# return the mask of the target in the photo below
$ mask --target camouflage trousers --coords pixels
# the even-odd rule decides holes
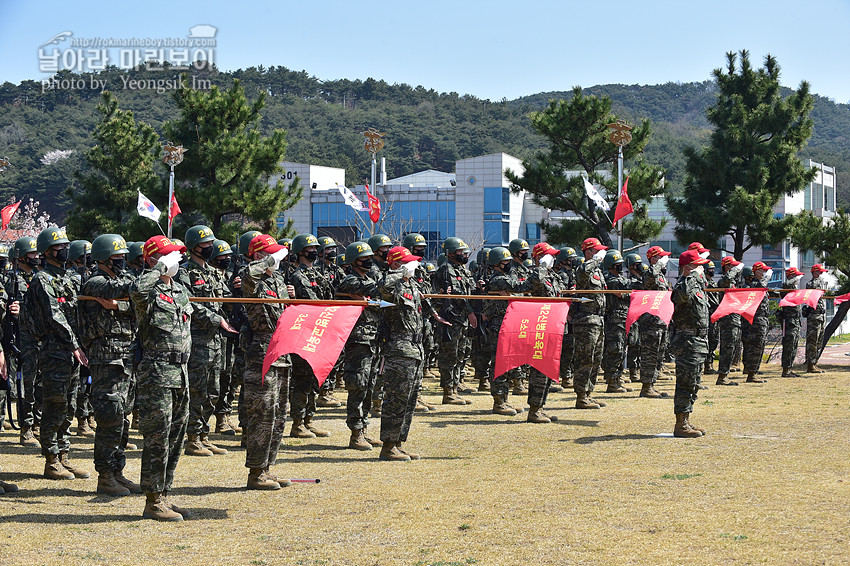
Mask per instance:
[[[244,374],[244,354],[242,354],[241,369],[237,376],[236,366],[236,359],[238,346],[237,339],[223,339],[222,365],[219,380],[219,394],[214,413],[216,415],[227,415],[231,414],[237,386],[241,384],[242,377]]]
[[[21,404],[22,414],[18,416],[19,424],[30,427],[40,424],[43,401],[42,382],[38,367],[39,341],[22,327],[19,334],[20,346],[21,353],[18,359],[19,367],[22,374],[22,389],[25,394]]]
[[[577,394],[583,392],[590,394],[594,389],[603,353],[603,343],[604,327],[600,318],[598,323],[591,322],[573,323],[574,341],[573,388]]]
[[[39,356],[39,367],[42,373],[42,387],[43,401],[40,438],[42,456],[70,451],[70,428],[75,413],[77,396],[79,385],[80,366],[70,351],[42,350]]]
[[[794,319],[786,318],[783,323],[784,329],[782,341],[782,362],[781,364],[783,368],[791,368],[794,363],[799,345],[801,321],[799,318]]]
[[[91,374],[89,368],[81,365],[80,372],[80,387],[77,393],[77,397],[75,415],[76,419],[86,419],[93,414],[93,409],[91,401],[90,388],[88,386],[91,382]]]
[[[346,354],[343,369],[345,387],[348,393],[346,408],[346,424],[350,430],[365,430],[369,425],[368,415],[371,408],[374,383],[374,376],[373,365],[378,363],[373,344],[347,343],[345,347]]]
[[[742,325],[743,363],[745,373],[756,372],[759,370],[762,361],[769,324],[768,319],[756,317],[751,325],[745,320]]]
[[[637,322],[634,322],[629,330],[628,339],[628,343],[626,359],[626,367],[630,369],[635,368],[639,368],[640,358],[640,346],[641,348],[639,326]]]
[[[718,320],[720,335],[720,349],[718,369],[718,373],[723,374],[728,374],[735,356],[735,351],[741,339],[741,324],[742,318],[736,314],[731,314],[723,317]]]
[[[674,397],[674,413],[691,413],[695,402],[697,398],[705,360],[708,353],[708,342],[706,336],[698,336],[677,332],[670,341],[670,350],[675,357],[676,371],[676,383]]]
[[[137,402],[139,413],[139,431],[143,437],[143,448],[141,462],[141,478],[140,483],[143,491],[156,493],[171,490],[175,471],[184,446],[189,410],[189,387],[163,387],[156,384],[159,363],[143,359],[138,369]],[[187,371],[185,365],[181,368],[183,373]]]
[[[714,353],[717,349],[720,339],[720,329],[718,323],[709,323],[707,340],[708,344],[708,351],[712,361],[713,362]]]
[[[411,424],[421,377],[419,366],[422,362],[422,348],[421,341],[396,340],[387,344],[384,371],[384,394],[382,409],[380,439],[384,442],[406,442]]]
[[[563,336],[560,363],[560,379],[562,384],[572,379],[573,352],[574,348],[574,336],[571,329],[571,324],[567,322],[565,325],[565,332]]]
[[[345,352],[343,348],[331,371],[323,383],[320,389],[323,392],[333,392],[336,386],[338,380],[337,378],[342,374],[343,370]]]
[[[319,384],[311,366],[302,358],[296,355],[291,355],[292,367],[289,390],[291,408],[290,412],[293,419],[312,419],[316,411],[316,395],[319,390]]]
[[[471,340],[472,351],[471,352],[471,363],[475,371],[476,377],[479,378],[487,376],[487,373],[491,358],[488,354],[488,343],[489,338],[484,338],[477,336]]]
[[[665,355],[667,328],[659,318],[651,315],[642,315],[638,322],[641,346],[640,355],[640,383],[649,384],[655,383]]]
[[[495,396],[500,395],[508,396],[510,389],[509,381],[511,378],[511,371],[505,372],[497,376],[494,375],[495,367],[495,363],[500,325],[496,325],[491,322],[488,328],[488,339],[485,345],[486,357],[488,361],[487,372],[487,376],[491,383],[491,394]]]
[[[246,468],[264,468],[274,465],[283,435],[287,409],[290,373],[292,368],[272,366],[263,379],[262,375],[262,357],[248,364],[244,375],[243,394],[242,402],[244,406],[245,416],[243,434],[246,441]]]
[[[204,434],[209,434],[210,430],[209,420],[214,412],[219,399],[220,375],[222,360],[222,354],[218,338],[211,342],[207,339],[193,336],[191,353],[188,364],[189,388],[189,418],[187,426],[187,434],[199,435]]]
[[[806,341],[806,364],[816,364],[820,358],[821,345],[823,340],[825,325],[825,313],[812,313],[807,318]]]
[[[534,367],[528,367],[528,390],[527,403],[531,406],[541,407],[545,406],[548,395],[551,385],[551,379]]]
[[[604,349],[601,363],[605,380],[609,384],[621,381],[626,353],[627,343],[625,324],[625,319],[621,318],[609,318],[605,320],[604,331]]]
[[[107,471],[122,471],[126,464],[125,451],[128,440],[130,423],[129,416],[132,411],[135,390],[132,374],[132,359],[117,360],[113,363],[91,363],[92,388],[91,399],[97,425],[93,447],[95,470],[100,473]]]
[[[457,335],[455,340],[441,342],[441,354],[438,359],[438,366],[440,374],[440,385],[443,389],[456,387],[460,382],[464,363],[471,353],[471,340],[468,335],[467,326],[463,322],[453,321],[454,326],[462,325],[457,330]]]

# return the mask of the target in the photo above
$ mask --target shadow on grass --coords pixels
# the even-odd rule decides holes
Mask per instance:
[[[211,486],[204,486],[182,487],[172,489],[169,493],[170,495],[189,496],[200,496],[221,493],[235,493],[245,491],[245,486],[221,486],[213,485]]]
[[[25,513],[0,517],[0,524],[13,523],[64,524],[87,524],[100,523],[150,521],[144,518],[141,513],[129,515],[109,514],[70,514],[65,512],[61,514]],[[228,511],[224,509],[198,508],[186,508],[192,515],[189,521],[202,519],[213,520],[229,519]]]
[[[577,438],[573,440],[565,439],[560,440],[560,442],[573,442],[579,444],[591,444],[595,442],[613,441],[620,440],[645,440],[662,438],[657,435],[637,434],[623,434],[619,435],[609,435],[585,437]]]

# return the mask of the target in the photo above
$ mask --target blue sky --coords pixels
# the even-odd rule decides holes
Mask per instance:
[[[760,66],[766,53],[774,54],[782,69],[781,84],[795,88],[801,80],[809,80],[815,93],[845,103],[850,102],[850,67],[845,60],[850,52],[850,0],[766,1],[749,0],[700,2],[662,0],[589,2],[528,0],[518,2],[461,0],[344,2],[335,0],[260,2],[245,1],[119,2],[0,0],[0,82],[47,78],[39,70],[38,47],[61,31],[71,31],[74,37],[166,38],[186,36],[190,27],[204,23],[217,28],[215,58],[219,68],[227,70],[262,65],[280,65],[325,79],[374,77],[392,83],[405,83],[497,100],[541,92],[610,83],[643,84],[710,80],[712,69],[724,65],[726,51],[750,50],[752,62]]]

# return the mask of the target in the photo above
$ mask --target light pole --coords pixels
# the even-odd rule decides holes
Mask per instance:
[[[623,147],[629,144],[632,138],[631,131],[634,126],[627,124],[624,120],[619,120],[606,126],[612,130],[608,139],[614,144],[618,146],[618,198],[623,185],[623,160]],[[617,222],[618,238],[618,249],[622,256],[623,250],[623,221],[621,217]]]
[[[170,142],[166,141],[163,145],[164,156],[162,161],[170,167],[169,192],[167,208],[168,212],[168,219],[167,236],[170,240],[172,236],[172,225],[171,206],[174,194],[174,169],[176,165],[180,164],[183,160],[186,149],[179,145],[175,146]]]
[[[375,195],[377,195],[376,183],[376,173],[377,167],[376,154],[384,147],[384,142],[382,138],[387,133],[381,133],[373,128],[369,128],[361,134],[365,137],[364,146],[372,155],[371,168],[371,182],[372,190],[375,191]],[[372,222],[371,225],[373,235],[375,230],[374,222]]]

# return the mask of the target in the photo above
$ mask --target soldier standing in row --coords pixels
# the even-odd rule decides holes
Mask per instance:
[[[331,237],[322,236],[317,239],[319,243],[318,249],[319,253],[318,261],[320,266],[320,271],[332,294],[345,276],[345,272],[336,263],[338,245]],[[334,390],[336,386],[336,381],[342,370],[344,350],[322,385],[316,400],[316,407],[339,407],[343,403],[334,397]]]
[[[575,337],[573,379],[573,387],[576,394],[576,409],[598,409],[605,406],[605,402],[594,400],[590,396],[594,389],[603,353],[604,312],[605,300],[603,293],[594,293],[576,296],[588,298],[589,302],[571,303],[570,314]],[[600,267],[608,249],[596,238],[587,238],[581,245],[586,260],[576,269],[576,290],[605,290],[604,277]]]
[[[825,300],[821,298],[814,309],[808,309],[806,340],[806,357],[807,373],[824,373],[817,365],[821,353],[825,324]],[[806,285],[806,289],[818,289],[825,290],[829,288],[829,282],[823,276],[827,271],[822,264],[814,264],[811,269],[812,279]]]
[[[574,344],[574,336],[570,319],[565,322],[560,363],[560,384],[564,389],[573,388],[573,375],[572,371]],[[575,267],[582,262],[572,247],[561,247],[557,256],[557,273],[561,281],[561,289],[566,290],[575,290]]]
[[[801,322],[802,305],[782,306],[780,310],[783,329],[781,364],[782,368],[782,377],[800,377],[792,369],[799,345]],[[797,289],[803,274],[796,268],[792,267],[785,270],[785,281],[782,289]]]
[[[82,366],[80,370],[80,385],[78,389],[75,415],[77,422],[76,436],[94,437],[96,424],[91,401],[91,384],[92,378],[88,367]],[[78,293],[91,274],[92,262],[91,257],[92,243],[86,240],[75,240],[70,243],[67,267],[69,276],[73,282]],[[77,324],[75,319],[71,325]]]
[[[661,369],[665,353],[665,346],[667,338],[667,326],[658,316],[647,313],[643,313],[638,319],[641,347],[640,364],[641,390],[639,396],[649,398],[664,398],[669,397],[667,393],[658,392],[654,387]],[[648,250],[646,255],[650,265],[643,278],[643,290],[650,291],[666,291],[671,288],[666,276],[666,267],[671,252],[665,251],[659,246],[653,246]]]
[[[607,386],[606,393],[621,393],[633,391],[624,384],[622,379],[626,354],[627,343],[625,323],[630,303],[629,293],[631,288],[631,283],[628,276],[623,273],[624,261],[619,251],[609,249],[603,261],[607,290],[623,290],[622,294],[609,293],[604,296],[606,301],[604,327],[604,352],[602,360],[602,367]]]
[[[767,333],[769,328],[769,301],[768,296],[769,292],[765,292],[759,306],[754,314],[752,324],[745,321],[742,335],[744,372],[747,376],[746,383],[763,383],[767,380],[757,376],[762,361]],[[772,271],[764,262],[759,261],[752,265],[752,275],[748,286],[754,288],[761,288],[765,287],[770,278]]]
[[[741,336],[741,326],[742,318],[739,314],[731,313],[718,320],[720,336],[719,346],[720,350],[718,366],[718,377],[715,385],[734,386],[739,384],[728,377],[736,348]],[[721,268],[723,273],[718,283],[718,288],[740,288],[740,281],[739,277],[744,265],[731,256],[725,256],[721,261]]]
[[[628,333],[628,344],[626,358],[626,364],[629,370],[629,380],[633,383],[640,383],[639,369],[640,363],[640,337],[639,324],[636,320],[631,326]],[[628,270],[629,286],[630,290],[643,290],[643,275],[645,271],[645,266],[640,255],[636,253],[630,253],[625,258],[626,265]]]

